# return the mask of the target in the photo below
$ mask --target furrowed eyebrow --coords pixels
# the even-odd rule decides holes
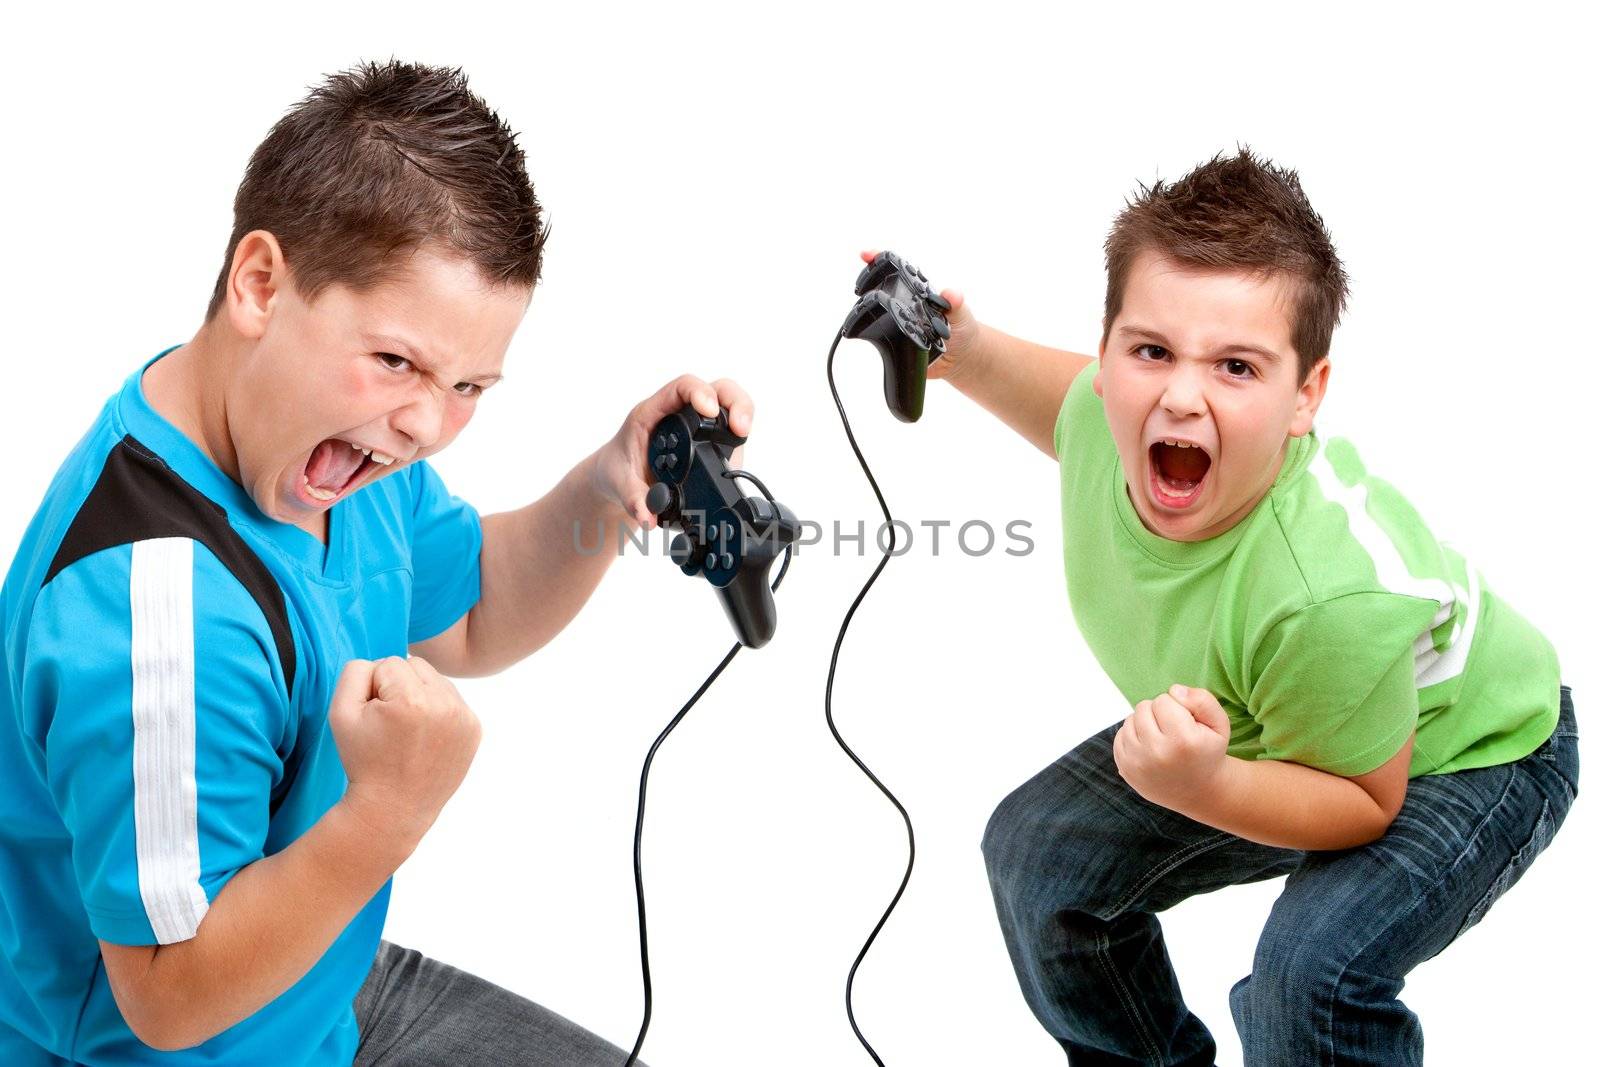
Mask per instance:
[[[1218,351],[1215,355],[1228,355],[1234,353],[1243,353],[1256,355],[1268,363],[1278,364],[1283,362],[1283,357],[1272,350],[1250,345],[1235,344],[1226,346]],[[1156,331],[1137,325],[1118,326],[1117,333],[1135,337],[1142,337],[1168,348],[1172,347],[1168,341]]]
[[[421,358],[415,347],[403,339],[387,334],[367,334],[366,339],[371,345],[385,351],[394,350],[393,354],[400,355],[428,374],[438,378],[437,369]],[[485,388],[502,380],[504,375],[496,373],[473,376],[464,380]]]

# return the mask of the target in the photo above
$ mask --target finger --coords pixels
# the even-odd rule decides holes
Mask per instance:
[[[440,683],[449,684],[443,675],[429,662],[420,656],[408,655],[405,660],[415,674],[419,682],[425,686],[435,685]]]
[[[1164,735],[1172,737],[1183,737],[1196,724],[1194,717],[1189,710],[1169,694],[1163,693],[1151,702],[1152,717],[1158,728]]]
[[[375,699],[387,702],[402,700],[416,695],[420,684],[416,673],[405,660],[398,657],[389,657],[377,662],[373,675],[373,691]]]
[[[352,659],[346,662],[336,683],[330,702],[330,707],[338,707],[347,706],[358,707],[371,699],[373,692],[373,677],[376,664],[370,660]]]
[[[707,418],[715,418],[719,413],[716,391],[707,383],[694,375],[682,375],[667,388],[674,390],[680,404],[691,403],[698,413]]]
[[[867,263],[873,262],[880,250],[873,249],[871,250],[864,250],[860,252],[860,258]]]
[[[719,405],[729,410],[728,426],[733,432],[742,436],[748,436],[754,418],[754,404],[747,392],[732,379],[723,378],[712,383]]]
[[[1141,745],[1148,745],[1159,735],[1159,731],[1156,727],[1150,713],[1150,700],[1138,702],[1130,718],[1130,725],[1135,738]]]
[[[1207,690],[1197,687],[1191,687],[1175,684],[1170,691],[1175,698],[1187,708],[1198,723],[1225,736],[1231,736],[1231,720],[1214,695]]]
[[[956,313],[960,312],[964,305],[964,295],[962,291],[952,288],[948,288],[941,291],[940,295],[950,306],[950,317],[954,317]]]
[[[452,681],[429,662],[418,656],[408,656],[408,662],[415,671],[424,688],[449,695],[456,695],[457,691]]]
[[[686,404],[692,405],[697,412],[708,418],[715,417],[717,413],[715,392],[709,384],[694,375],[685,374],[669,382],[635,408],[631,416],[642,428],[641,441],[661,417],[677,412]]]

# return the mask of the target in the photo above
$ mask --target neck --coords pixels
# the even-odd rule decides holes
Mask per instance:
[[[190,341],[153,364],[141,380],[149,404],[198,446],[215,465],[237,483],[240,479],[237,456],[229,429],[227,403],[230,371],[240,365],[241,345],[213,320],[203,325]]]

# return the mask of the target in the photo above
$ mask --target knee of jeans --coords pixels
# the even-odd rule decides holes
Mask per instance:
[[[1011,793],[996,806],[989,818],[982,836],[981,847],[986,867],[992,881],[1008,869],[1014,861],[1015,850],[1012,845],[1017,817],[1015,798],[1020,790]]]
[[[1328,938],[1313,930],[1286,930],[1269,921],[1258,942],[1249,979],[1236,984],[1229,999],[1237,997],[1240,1004],[1260,1009],[1268,1004],[1303,1005],[1312,991],[1335,983],[1342,969]]]
[[[1024,924],[1062,922],[1064,911],[1091,910],[1089,896],[1095,867],[1076,856],[1060,837],[1066,832],[1041,814],[1040,797],[1028,789],[1031,782],[1011,792],[992,812],[982,837],[982,850],[992,892],[996,901],[1014,921]]]

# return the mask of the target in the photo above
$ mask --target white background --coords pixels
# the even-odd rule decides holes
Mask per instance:
[[[8,560],[52,472],[105,400],[138,363],[197,327],[229,234],[231,197],[249,153],[275,119],[326,72],[389,55],[466,68],[476,89],[520,131],[537,191],[554,224],[544,279],[497,388],[439,466],[453,490],[488,512],[526,504],[607,437],[630,406],[678,372],[737,376],[759,403],[747,464],[802,516],[831,524],[875,515],[825,389],[823,352],[851,302],[858,247],[894,247],[1009,332],[1085,352],[1098,341],[1104,231],[1137,180],[1171,177],[1239,142],[1298,169],[1355,282],[1319,430],[1345,433],[1558,649],[1587,731],[1595,701],[1592,551],[1595,241],[1592,38],[1552,8],[1525,2],[1482,16],[1458,5],[1429,12],[1140,5],[1137,11],[825,6],[555,10],[457,3],[350,11],[280,3],[8,19],[6,54],[5,386],[0,391],[0,559]],[[898,425],[882,406],[877,355],[855,341],[839,353],[841,389],[891,504],[903,519],[1031,520],[1037,550],[1027,557],[914,551],[891,564],[857,618],[842,657],[836,712],[844,733],[908,804],[920,833],[916,878],[857,981],[858,1017],[887,1063],[1053,1065],[1063,1058],[1022,1004],[993,915],[977,843],[990,809],[1014,784],[1127,710],[1082,643],[1066,606],[1052,464],[949,388],[933,386],[922,423]],[[896,814],[834,746],[822,722],[822,683],[837,622],[874,560],[810,551],[791,569],[772,646],[743,654],[661,751],[650,798],[646,856],[657,1000],[646,1056],[654,1065],[866,1063],[842,1014],[844,971],[899,879],[905,844]],[[657,557],[621,560],[578,621],[529,662],[462,689],[485,722],[485,741],[466,784],[398,878],[387,936],[514,988],[629,1046],[641,1008],[629,851],[638,767],[649,741],[731,642],[713,594]],[[1425,1021],[1430,1063],[1555,1062],[1591,1043],[1596,815],[1581,801],[1550,850],[1477,929],[1413,975],[1403,998]],[[1193,899],[1164,919],[1188,1000],[1217,1033],[1223,1064],[1241,1060],[1226,1001],[1279,884],[1269,883]]]

